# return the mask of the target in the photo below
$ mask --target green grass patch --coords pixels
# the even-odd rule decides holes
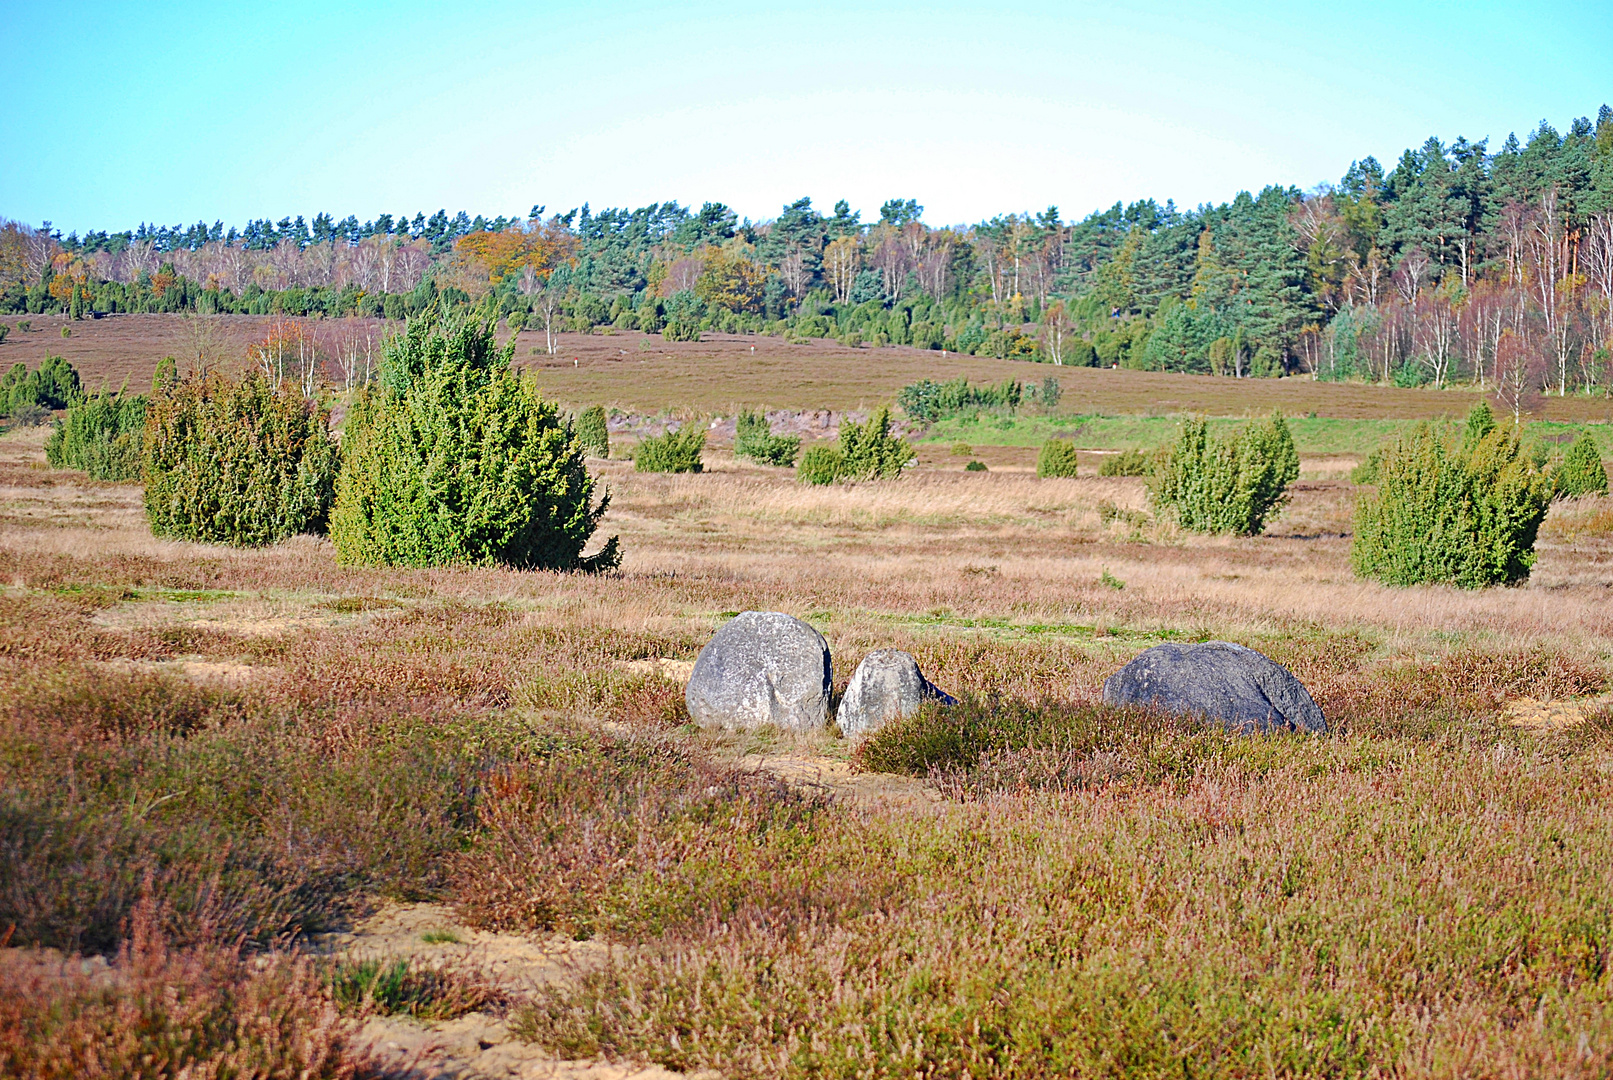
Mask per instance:
[[[928,614],[891,616],[890,621],[909,626],[990,631],[997,635],[1033,637],[1060,636],[1081,639],[1108,639],[1155,642],[1174,641],[1203,641],[1211,639],[1203,632],[1193,633],[1170,628],[1145,629],[1072,623],[1022,623],[1003,618],[981,617],[960,617],[932,612]]]
[[[929,429],[923,441],[932,443],[1036,447],[1053,438],[1066,438],[1083,450],[1116,450],[1153,448],[1175,438],[1180,429],[1181,417],[1111,416],[1012,416],[981,413],[942,420]],[[1338,455],[1365,456],[1418,422],[1413,420],[1288,417],[1287,421],[1299,453],[1309,456]],[[1524,441],[1562,442],[1583,429],[1598,429],[1598,442],[1605,445],[1609,437],[1606,424],[1581,424],[1553,421],[1527,421]],[[1246,423],[1246,418],[1210,418],[1210,433],[1220,434]]]
[[[326,980],[333,999],[343,1011],[352,1014],[406,1015],[422,1020],[436,1021],[449,1020],[484,1007],[499,999],[495,992],[477,985],[465,976],[452,970],[419,967],[406,958],[387,960],[369,958],[337,961],[326,973]]]

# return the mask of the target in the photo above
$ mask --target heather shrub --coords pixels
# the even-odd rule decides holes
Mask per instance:
[[[790,468],[794,466],[801,443],[800,437],[773,435],[765,414],[746,409],[740,412],[737,419],[734,449],[736,456],[747,458],[761,464]]]
[[[148,400],[144,395],[112,394],[102,392],[90,396],[71,408],[66,417],[57,421],[45,447],[47,461],[52,467],[79,469],[99,481],[124,481],[140,478],[143,459],[143,437]]]
[[[692,421],[682,425],[679,429],[662,435],[644,438],[632,452],[636,472],[698,473],[703,470],[702,455],[706,439],[706,429],[700,422]]]
[[[904,441],[890,433],[890,416],[888,408],[882,408],[861,425],[846,419],[842,420],[839,431],[840,448],[843,458],[840,477],[853,480],[892,479],[900,476],[903,468],[917,456]]]
[[[153,532],[160,536],[241,546],[263,546],[300,533],[323,533],[327,526],[338,463],[337,449],[330,436],[328,410],[283,387],[278,390],[254,371],[237,380],[218,374],[192,373],[152,398],[147,408],[144,447],[145,506]]]
[[[0,1075],[47,1080],[87,1078],[297,1077],[312,1080],[348,1078],[368,1062],[352,1045],[350,1027],[342,1021],[307,959],[273,953],[248,959],[234,946],[212,944],[175,948],[164,939],[154,903],[148,900],[134,913],[128,938],[106,970],[87,969],[80,962],[0,948]]]
[[[1074,477],[1078,475],[1076,448],[1071,441],[1059,439],[1050,439],[1043,444],[1038,454],[1036,471],[1039,478],[1060,477]]]
[[[14,407],[11,412],[10,417],[17,426],[26,427],[38,427],[51,417],[49,411],[39,405],[32,402],[26,402]]]
[[[578,418],[575,425],[576,437],[581,446],[590,456],[607,460],[610,455],[609,433],[606,414],[603,406],[595,405],[583,411]]]
[[[71,672],[8,687],[0,724],[0,934],[12,927],[16,943],[104,953],[114,952],[142,895],[158,901],[167,935],[178,944],[242,938],[264,944],[297,927],[312,931],[331,924],[352,889],[412,900],[433,895],[445,886],[446,858],[463,844],[474,813],[482,755],[502,752],[516,737],[489,725],[445,716],[414,717],[402,703],[390,703],[373,717],[350,709],[338,715],[320,698],[275,702],[259,694],[208,687],[180,679],[102,671]],[[61,781],[69,759],[74,780]],[[396,793],[378,803],[375,792]]]
[[[1105,455],[1099,465],[1099,475],[1105,477],[1138,477],[1150,475],[1154,462],[1154,457],[1136,449],[1127,449],[1117,454]]]
[[[1598,448],[1589,432],[1581,434],[1569,448],[1559,466],[1553,471],[1551,478],[1556,496],[1571,498],[1592,494],[1607,494],[1609,487],[1608,475],[1602,462]]]
[[[339,560],[349,564],[400,565],[502,564],[521,568],[595,571],[615,568],[620,558],[614,537],[593,557],[581,554],[609,504],[608,496],[593,500],[595,483],[584,466],[585,449],[553,404],[542,399],[531,382],[510,369],[515,339],[499,349],[490,322],[446,321],[434,315],[411,321],[405,333],[388,341],[378,384],[362,389],[349,414],[344,435],[344,459],[330,520]]]
[[[1493,428],[1481,436],[1471,423],[1460,447],[1450,447],[1430,425],[1422,424],[1380,452],[1376,491],[1362,495],[1357,504],[1351,558],[1356,574],[1395,585],[1447,583],[1469,588],[1516,582],[1527,577],[1535,561],[1534,542],[1552,497],[1552,486],[1525,455],[1516,434]]]
[[[808,449],[802,456],[797,468],[798,479],[806,483],[820,485],[833,483],[842,477],[845,469],[845,456],[837,446],[826,444],[819,444]]]
[[[1213,437],[1204,419],[1185,421],[1179,439],[1163,453],[1152,477],[1152,491],[1157,504],[1172,511],[1182,528],[1197,532],[1254,535],[1261,531],[1266,520],[1287,502],[1286,488],[1298,477],[1299,463],[1292,437],[1283,418],[1275,414],[1267,421],[1251,423],[1232,436]]]
[[[826,806],[820,798],[797,793],[774,775],[720,764],[683,740],[646,737],[618,738],[552,725],[488,773],[477,808],[475,837],[454,861],[454,880],[462,911],[476,925],[517,929],[557,929],[581,938],[607,932],[619,938],[651,937],[729,917],[760,899],[782,896],[788,904],[805,888],[795,872]]]

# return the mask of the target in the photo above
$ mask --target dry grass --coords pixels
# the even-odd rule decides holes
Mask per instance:
[[[1392,589],[1355,580],[1347,568],[1352,488],[1318,469],[1265,537],[1204,540],[1155,520],[1138,481],[919,471],[894,483],[805,488],[784,473],[724,461],[700,476],[652,476],[603,465],[627,558],[621,575],[595,578],[484,569],[377,571],[337,567],[327,543],[306,538],[251,552],[155,541],[142,524],[138,491],[40,468],[37,432],[0,436],[0,922],[11,970],[36,971],[44,950],[127,956],[143,896],[165,955],[195,958],[266,1031],[280,1023],[253,979],[292,979],[308,1030],[333,1031],[334,1002],[274,944],[350,922],[383,898],[440,900],[479,926],[563,931],[637,944],[602,973],[546,991],[523,1014],[526,1034],[560,1050],[755,1076],[1065,1075],[1286,1075],[1605,1075],[1613,1066],[1613,857],[1604,823],[1613,763],[1613,717],[1601,705],[1613,654],[1613,542],[1596,499],[1554,506],[1531,582],[1508,590]],[[927,735],[892,733],[883,766],[929,778],[945,798],[842,803],[749,769],[786,752],[797,776],[846,767],[841,746],[711,738],[689,728],[672,678],[730,611],[789,610],[821,627],[834,649],[837,692],[864,653],[889,644],[911,650],[938,685],[976,700],[967,732],[958,713],[927,715]],[[1103,678],[1139,649],[1164,638],[1243,640],[1290,666],[1311,688],[1336,729],[1326,737],[1243,739],[1093,710]],[[136,979],[5,996],[0,1037],[16,1061],[44,1061],[68,1037],[115,1043],[149,1004]],[[1572,704],[1583,722],[1560,730],[1513,725],[1521,701]],[[329,1069],[362,1067],[331,1035]]]

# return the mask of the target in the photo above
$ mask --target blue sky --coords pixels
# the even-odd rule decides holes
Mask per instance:
[[[537,202],[554,209],[718,200],[757,220],[804,194],[824,209],[843,196],[870,218],[887,197],[917,198],[932,225],[1057,204],[1066,218],[1147,195],[1188,207],[1275,182],[1308,187],[1338,178],[1354,157],[1392,158],[1428,137],[1523,138],[1544,118],[1560,129],[1613,97],[1613,20],[1601,4],[1265,3],[1024,3],[1005,13],[974,5],[823,4],[790,8],[738,3],[446,3],[68,4],[0,0],[0,39],[10,43],[0,74],[0,215],[75,230],[267,217],[456,211],[523,214]]]

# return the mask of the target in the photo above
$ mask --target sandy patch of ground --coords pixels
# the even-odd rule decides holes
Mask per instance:
[[[680,684],[686,685],[692,673],[694,661],[662,657],[654,660],[619,661],[617,666],[636,673],[660,675]]]
[[[389,1075],[402,1080],[481,1080],[491,1078],[549,1078],[556,1080],[669,1080],[691,1076],[714,1077],[713,1073],[681,1074],[657,1065],[558,1060],[536,1046],[514,1038],[504,1020],[482,1013],[473,1014],[430,1026],[396,1018],[373,1018],[363,1026],[358,1039],[381,1060]]]
[[[325,935],[316,943],[323,952],[357,958],[410,958],[421,964],[453,967],[503,991],[510,1001],[518,1002],[543,985],[575,978],[597,968],[619,949],[597,941],[575,941],[560,935],[520,935],[477,930],[461,924],[445,905],[421,903],[388,905],[347,932]],[[658,1066],[563,1060],[513,1035],[504,1016],[489,1012],[474,1012],[453,1020],[427,1023],[404,1017],[372,1017],[363,1024],[357,1039],[393,1076],[410,1080],[460,1080],[540,1077],[570,1080],[660,1080],[681,1075]]]
[[[1613,694],[1606,694],[1595,697],[1549,700],[1522,698],[1509,701],[1503,709],[1503,720],[1513,726],[1538,730],[1563,730],[1577,726],[1585,721],[1594,713],[1613,705]]]
[[[246,664],[227,662],[216,662],[185,658],[168,661],[151,661],[122,658],[101,662],[99,666],[122,673],[137,674],[172,675],[198,682],[233,687],[243,686],[264,674],[263,670]]]

